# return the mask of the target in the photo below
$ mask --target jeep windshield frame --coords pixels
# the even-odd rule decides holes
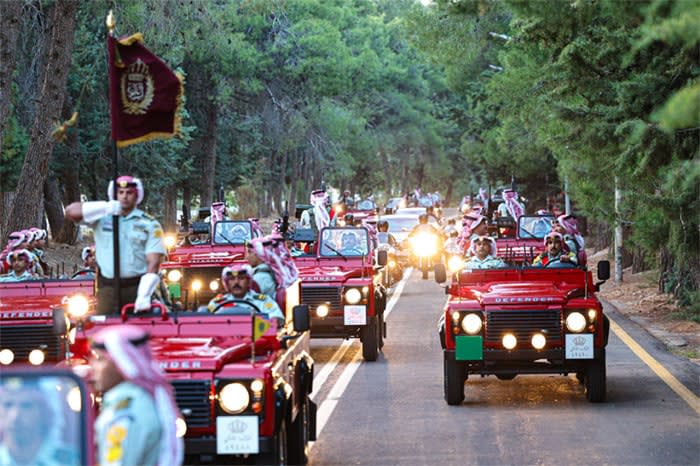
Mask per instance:
[[[240,246],[244,245],[253,238],[253,230],[252,223],[247,220],[237,220],[233,221],[226,220],[217,222],[214,226],[214,232],[212,236],[212,245],[223,245]]]
[[[322,229],[319,235],[319,257],[327,258],[338,257],[350,258],[355,257],[364,257],[368,255],[370,250],[369,235],[368,230],[363,227],[349,227],[345,228],[339,227],[331,227]],[[356,242],[356,248],[343,248],[342,243],[342,238],[349,234],[354,235]]]

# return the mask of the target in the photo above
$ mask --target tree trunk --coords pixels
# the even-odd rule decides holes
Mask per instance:
[[[80,168],[80,149],[77,131],[68,131],[67,136],[66,145],[68,149],[65,154],[61,156],[59,163],[61,170],[58,174],[59,185],[57,187],[60,196],[61,186],[63,186],[63,190],[62,196],[56,198],[57,204],[56,209],[60,209],[62,215],[63,205],[67,205],[71,203],[80,201],[80,182],[79,178]],[[77,232],[78,226],[72,222],[61,222],[63,228],[57,229],[52,228],[52,232],[54,241],[60,243],[73,244],[77,238]],[[71,97],[67,95],[63,111],[63,119],[68,119],[73,111]],[[45,197],[47,204],[47,215],[51,220],[51,214],[49,212],[49,204],[53,200],[49,197],[49,193],[45,192]],[[62,198],[63,204],[59,203]]]
[[[177,231],[177,191],[176,187],[171,185],[165,188],[163,194],[163,226],[166,231]]]
[[[30,142],[20,175],[15,201],[10,214],[8,229],[15,230],[40,225],[41,208],[43,197],[42,189],[36,189],[43,186],[48,174],[48,164],[54,144],[51,132],[54,122],[59,120],[66,90],[66,84],[73,45],[78,0],[57,0],[52,13],[50,40],[45,69],[44,67],[38,108],[30,137]]]
[[[218,125],[218,106],[214,100],[208,99],[207,118],[202,144],[204,159],[202,178],[201,206],[210,206],[214,198],[214,187],[216,171],[216,136]]]
[[[185,218],[189,227],[193,219],[190,214],[191,210],[191,187],[189,183],[185,183],[183,187],[183,194],[182,213],[184,220]]]
[[[72,243],[76,236],[68,239],[63,235],[65,226],[70,225],[70,230],[75,236],[75,228],[73,222],[65,221],[63,207],[61,200],[61,195],[58,181],[55,176],[49,176],[45,182],[43,191],[44,195],[45,208],[52,237],[55,242],[68,243]]]
[[[0,67],[0,150],[2,147],[2,142],[4,139],[4,133],[9,112],[11,98],[13,77],[16,61],[16,46],[20,28],[20,18],[23,2],[17,1],[0,1],[0,63],[3,63]],[[1,237],[5,238],[4,232],[0,231]],[[0,225],[0,230],[2,230],[2,225]]]

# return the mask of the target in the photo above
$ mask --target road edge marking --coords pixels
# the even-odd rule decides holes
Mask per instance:
[[[700,416],[700,398],[684,385],[674,376],[660,363],[638,344],[613,318],[608,315],[610,322],[610,327],[616,335],[619,338],[626,344],[639,359],[643,362],[665,383],[678,395]]]

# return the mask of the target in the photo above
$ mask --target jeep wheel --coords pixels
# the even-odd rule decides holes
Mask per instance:
[[[378,349],[382,349],[384,345],[385,330],[385,326],[386,324],[384,320],[383,312],[381,312],[378,316]]]
[[[376,361],[379,350],[379,331],[378,327],[377,316],[371,316],[362,331],[362,350],[363,358],[367,361]]]
[[[256,464],[261,465],[275,465],[284,466],[288,464],[287,449],[287,430],[286,421],[283,420],[281,424],[280,429],[275,435],[273,439],[273,448],[271,451],[261,454],[256,459]]]
[[[600,358],[590,362],[586,368],[584,380],[584,386],[587,400],[591,402],[601,402],[605,401],[606,395],[606,364],[605,349],[603,349]]]
[[[501,374],[496,374],[496,377],[500,380],[505,380],[505,381],[509,380],[513,380],[516,376],[518,374],[514,373],[503,373]]]
[[[577,371],[575,375],[575,376],[577,380],[580,384],[583,384],[585,380],[585,372],[583,371]]]
[[[467,377],[466,370],[463,362],[456,361],[448,357],[448,353],[444,351],[444,393],[446,401],[448,405],[458,405],[462,403],[464,399],[464,383]]]
[[[289,464],[296,465],[304,465],[308,463],[309,422],[309,399],[305,396],[296,419],[292,425],[290,433],[289,451],[288,452]]]
[[[429,271],[427,267],[427,265],[423,265],[422,270],[422,279],[428,279],[429,277]]]

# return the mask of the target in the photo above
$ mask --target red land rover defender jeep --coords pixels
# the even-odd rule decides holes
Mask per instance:
[[[261,464],[303,464],[307,462],[308,442],[315,439],[316,406],[309,397],[312,390],[314,363],[309,353],[309,312],[307,306],[293,306],[294,293],[287,293],[287,323],[279,329],[276,322],[264,319],[254,304],[234,300],[236,305],[212,312],[168,312],[162,304],[154,303],[155,313],[126,316],[131,304],[124,306],[121,316],[92,316],[77,323],[82,330],[71,348],[73,355],[67,365],[84,368],[89,348],[84,342],[89,336],[105,325],[129,324],[143,326],[150,335],[154,356],[173,385],[177,404],[184,418],[177,430],[184,435],[186,462],[209,462],[229,464],[246,460]],[[298,293],[299,281],[289,288],[296,287]]]
[[[301,302],[309,306],[311,313],[311,336],[315,338],[339,337],[344,338],[361,338],[363,358],[368,361],[375,361],[386,337],[386,328],[384,320],[384,312],[386,305],[386,291],[381,283],[381,274],[376,271],[374,264],[374,253],[375,247],[366,228],[362,227],[348,227],[344,228],[324,228],[319,233],[313,254],[294,257],[302,283],[301,288]],[[378,256],[380,265],[386,265],[386,252]]]
[[[444,354],[444,391],[447,404],[458,405],[464,400],[464,383],[470,374],[485,376],[494,375],[503,380],[513,379],[517,374],[574,373],[584,385],[587,399],[593,402],[604,401],[606,394],[606,363],[605,348],[608,340],[609,322],[595,293],[601,283],[593,284],[592,273],[582,268],[529,268],[525,269],[499,269],[465,270],[454,276],[446,291],[450,296],[439,322],[439,332]],[[609,278],[609,262],[599,263],[598,278],[602,280]],[[444,281],[445,273],[441,271],[435,280]]]
[[[45,279],[15,282],[0,283],[0,366],[15,363],[41,365],[44,361],[54,363],[63,359],[67,350],[64,338],[54,333],[52,315],[54,306],[62,304],[69,295],[81,294],[85,303],[94,295],[94,280]]]
[[[183,243],[168,252],[168,259],[161,266],[161,273],[167,285],[171,300],[183,309],[196,309],[202,304],[206,305],[214,296],[222,292],[223,287],[219,280],[222,267],[245,261],[245,243],[256,235],[252,222],[245,220],[226,220],[213,223],[213,234],[209,234],[209,223],[195,223],[193,232]],[[192,239],[196,236],[202,239]]]

